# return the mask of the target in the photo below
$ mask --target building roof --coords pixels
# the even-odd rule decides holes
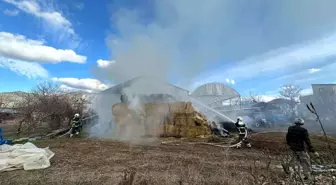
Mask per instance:
[[[270,104],[274,104],[272,105],[277,104],[288,104],[292,103],[291,100],[286,99],[282,98],[278,98],[276,99],[275,99],[271,101],[267,102]]]
[[[240,97],[240,95],[237,91],[230,87],[222,83],[206,83],[208,84],[204,84],[195,89],[192,93],[193,96],[224,96],[229,98],[236,97]]]
[[[336,84],[310,84],[313,86],[317,85],[320,86],[336,86]]]
[[[171,84],[164,81],[159,80],[143,76],[138,76],[140,77],[137,77],[119,84],[107,89],[101,92],[104,93],[121,94],[123,89],[130,86],[135,83],[141,81],[148,81],[147,85],[148,84],[150,84],[154,82],[166,85],[172,87],[181,91],[184,91],[187,95],[189,91],[177,86]]]
[[[258,103],[257,103],[251,106],[255,108],[260,108],[262,110],[267,110],[265,109],[270,110],[274,110],[279,108],[277,107],[273,104],[268,102],[260,102]]]
[[[202,85],[197,88],[193,91],[191,95],[196,98],[201,100],[201,101],[205,102],[209,105],[214,103],[231,99],[240,97],[240,95],[237,91],[230,87],[222,83],[208,83],[203,85]]]

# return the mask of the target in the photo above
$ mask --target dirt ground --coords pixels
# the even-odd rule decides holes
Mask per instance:
[[[231,184],[285,184],[286,180],[290,184],[294,184],[295,180],[291,179],[279,168],[275,168],[276,165],[280,165],[288,151],[284,145],[284,133],[269,133],[251,136],[251,140],[253,145],[252,149],[244,149],[225,148],[208,145],[192,144],[189,142],[181,142],[177,144],[164,144],[156,143],[144,146],[135,146],[115,141],[82,138],[68,139],[69,138],[39,141],[34,143],[40,147],[49,147],[55,154],[51,161],[51,167],[44,170],[28,171],[23,170],[0,173],[0,184],[3,185],[47,185],[82,185],[97,184],[106,185],[157,184],[161,185],[170,184],[189,184],[193,185],[204,184],[216,184],[220,185]],[[330,162],[331,155],[327,153],[323,137],[319,136],[311,136],[317,149],[322,155],[326,162]],[[321,176],[315,175],[315,184],[331,184],[331,174]],[[333,148],[336,148],[336,139],[332,138]]]
[[[0,128],[2,128],[3,132],[3,137],[7,138],[8,139],[12,139],[17,138],[17,130],[19,126],[18,121],[19,123],[19,119],[15,119],[17,120],[8,120],[2,121],[4,122],[0,124]],[[21,137],[35,136],[40,134],[44,134],[52,130],[50,128],[47,124],[39,124],[35,129],[31,130],[26,130],[20,134],[20,138]],[[22,128],[23,130],[26,128]]]

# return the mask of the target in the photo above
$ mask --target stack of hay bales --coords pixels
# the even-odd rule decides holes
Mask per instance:
[[[121,104],[116,104],[112,106],[112,114],[114,117],[114,121],[119,124],[123,124],[122,120],[126,117],[129,113],[128,105],[126,104],[125,104],[119,103]]]
[[[191,102],[174,102],[172,103],[152,103],[144,104],[144,115],[137,115],[128,108],[127,104],[119,104],[113,105],[112,109],[112,113],[114,117],[117,124],[126,124],[130,122],[130,119],[125,120],[126,117],[133,117],[132,122],[137,122],[143,124],[145,128],[147,135],[167,137],[184,137],[193,138],[199,136],[210,135],[211,133],[209,127],[207,118],[203,115],[194,109]]]

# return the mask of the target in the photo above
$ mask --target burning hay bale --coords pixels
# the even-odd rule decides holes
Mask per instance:
[[[150,103],[142,105],[143,107],[143,112],[139,113],[132,109],[129,109],[128,105],[122,103],[113,105],[112,109],[112,113],[114,117],[115,121],[119,127],[125,127],[130,124],[139,124],[143,126],[147,135],[150,136],[173,137],[187,137],[192,138],[200,136],[210,135],[211,133],[209,126],[209,122],[205,116],[198,112],[194,109],[191,102],[175,102],[171,103]]]

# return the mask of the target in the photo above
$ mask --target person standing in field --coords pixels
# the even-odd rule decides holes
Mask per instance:
[[[245,147],[251,148],[251,144],[248,139],[247,136],[247,128],[244,122],[243,123],[243,119],[242,117],[238,117],[236,122],[235,125],[237,128],[238,133],[239,137],[239,143],[237,144],[237,148],[241,148],[241,143],[245,144],[247,146]]]
[[[309,152],[311,152],[318,156],[318,154],[314,149],[312,145],[310,140],[308,130],[303,127],[301,127],[305,124],[303,119],[297,118],[294,123],[294,125],[289,127],[287,132],[286,139],[287,144],[290,148],[292,153],[292,159],[290,160],[290,164],[295,170],[295,166],[299,166],[299,174],[300,172],[300,167],[302,166],[304,174],[304,179],[306,180],[310,178],[311,172],[311,164],[310,157],[308,153]],[[307,150],[306,148],[304,144],[308,145],[307,146]]]

